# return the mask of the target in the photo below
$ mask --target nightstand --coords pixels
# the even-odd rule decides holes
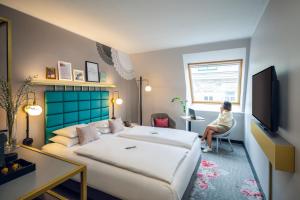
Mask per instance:
[[[43,152],[37,149],[21,145],[16,151],[19,157],[36,164],[36,170],[32,172],[13,180],[2,185],[0,185],[0,199],[10,200],[21,199],[32,199],[37,197],[45,193],[48,193],[52,196],[54,196],[58,199],[64,199],[63,197],[50,190],[53,188],[74,176],[80,173],[81,181],[81,200],[87,200],[87,187],[86,170],[86,166],[66,159]]]

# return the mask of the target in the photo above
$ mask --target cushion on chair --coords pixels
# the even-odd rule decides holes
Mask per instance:
[[[168,128],[169,126],[169,119],[167,118],[158,118],[154,119],[155,126],[158,127]]]

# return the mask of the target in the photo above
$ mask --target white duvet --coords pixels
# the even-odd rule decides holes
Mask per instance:
[[[161,128],[145,126],[134,126],[136,127],[126,129],[117,135],[120,137],[144,141],[169,145],[181,147],[189,149],[191,149],[195,141],[198,137],[198,134],[193,132],[189,132],[182,130],[165,128]]]
[[[99,140],[92,142],[81,147],[74,151],[77,154],[83,156],[102,162],[121,168],[153,178],[159,179],[168,183],[172,183],[175,174],[177,170],[185,158],[188,152],[187,149],[164,145],[134,140],[127,139],[118,137],[101,137]],[[125,149],[129,147],[136,147],[134,148]]]

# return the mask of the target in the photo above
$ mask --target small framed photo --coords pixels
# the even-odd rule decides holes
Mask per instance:
[[[46,67],[46,79],[56,79],[56,68],[54,67]]]
[[[86,61],[86,80],[89,82],[100,82],[99,71],[98,63],[90,62],[91,61]]]
[[[73,81],[72,80],[72,68],[71,63],[66,62],[62,61],[58,61],[58,74],[59,80]]]
[[[74,69],[73,72],[73,79],[74,81],[83,82],[85,81],[84,72],[85,71],[81,70]]]
[[[105,72],[100,72],[100,82],[106,82],[107,80],[107,73]]]

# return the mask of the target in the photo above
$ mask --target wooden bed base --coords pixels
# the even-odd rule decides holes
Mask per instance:
[[[105,200],[121,200],[108,194],[90,187],[89,186],[87,190],[88,198],[90,200],[100,200],[98,199]],[[197,172],[201,162],[201,154],[198,160],[193,173],[190,180],[188,185],[182,198],[182,200],[188,200],[192,190],[195,181],[197,177]],[[80,189],[80,185],[78,182],[71,180],[69,180],[60,185],[58,190],[62,189],[66,189],[73,192],[73,193],[77,193],[79,194]]]

